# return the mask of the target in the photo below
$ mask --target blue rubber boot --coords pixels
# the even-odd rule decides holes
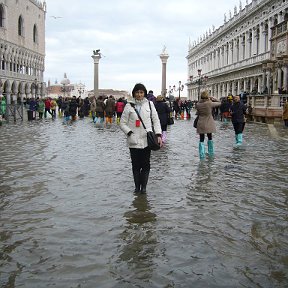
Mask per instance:
[[[204,159],[205,157],[205,146],[204,142],[199,142],[199,155],[200,159]]]
[[[214,145],[213,140],[208,140],[208,153],[209,157],[214,157]]]
[[[235,134],[235,142],[237,146],[238,143],[238,134]]]
[[[237,145],[242,145],[243,139],[243,135],[244,134],[240,133],[238,134],[237,135]]]

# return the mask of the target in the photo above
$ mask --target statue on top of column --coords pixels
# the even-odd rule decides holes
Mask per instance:
[[[167,54],[166,47],[166,45],[163,45],[162,53],[160,54]]]
[[[100,55],[100,49],[96,49],[98,50],[93,50],[93,55]]]

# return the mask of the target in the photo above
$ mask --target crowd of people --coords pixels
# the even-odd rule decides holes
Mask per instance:
[[[194,125],[199,136],[199,158],[203,160],[206,156],[205,145],[205,136],[207,136],[208,156],[214,158],[214,144],[212,136],[216,131],[215,119],[219,119],[225,123],[231,122],[235,133],[235,145],[240,146],[243,141],[243,133],[245,125],[247,112],[250,110],[243,101],[240,96],[235,96],[229,95],[219,100],[209,95],[208,91],[203,91],[199,101],[191,101],[178,98],[172,101],[170,98],[165,99],[162,95],[155,97],[151,89],[148,93],[145,86],[141,83],[137,83],[132,90],[132,97],[128,99],[120,98],[116,100],[111,94],[108,98],[100,95],[97,99],[95,96],[83,99],[74,97],[65,97],[59,96],[57,100],[48,97],[44,99],[38,98],[32,98],[27,100],[25,104],[28,112],[28,120],[31,120],[47,118],[50,113],[51,119],[55,119],[58,111],[58,117],[63,117],[64,121],[74,121],[78,118],[91,117],[94,123],[111,125],[115,120],[127,137],[127,142],[130,152],[135,189],[135,193],[146,193],[146,188],[148,181],[150,169],[150,160],[151,150],[148,146],[147,137],[147,131],[155,131],[157,140],[160,147],[164,145],[167,139],[167,125],[172,124],[169,120],[172,116],[176,119],[191,119],[191,110],[195,107],[198,121]],[[283,119],[286,127],[288,127],[288,101],[283,106]],[[6,103],[2,96],[0,102],[1,114],[3,118],[5,114]]]

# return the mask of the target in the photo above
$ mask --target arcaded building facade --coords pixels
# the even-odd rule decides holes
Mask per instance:
[[[20,103],[25,98],[43,96],[45,92],[45,84],[43,81],[43,76],[45,65],[45,29],[46,3],[41,1],[33,0],[0,0],[0,94],[5,96],[8,104]]]
[[[288,92],[288,28],[287,24],[288,16],[288,0],[253,0],[242,7],[241,0],[239,7],[234,7],[234,11],[227,16],[224,13],[224,24],[217,29],[213,28],[208,31],[196,41],[190,44],[187,58],[188,62],[188,80],[187,84],[188,92],[188,98],[194,100],[198,100],[200,91],[204,89],[208,89],[211,95],[219,99],[230,94],[234,95],[238,95],[243,92],[247,92],[251,95],[282,95]],[[273,101],[272,97],[267,100],[262,101]]]

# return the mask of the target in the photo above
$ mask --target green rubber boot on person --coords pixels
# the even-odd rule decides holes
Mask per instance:
[[[214,145],[213,140],[208,140],[208,153],[209,157],[214,157]]]
[[[204,159],[205,157],[205,146],[204,142],[199,142],[199,155],[200,159]]]
[[[244,134],[240,133],[236,135],[236,143],[238,146],[242,145],[243,141],[243,135]]]

